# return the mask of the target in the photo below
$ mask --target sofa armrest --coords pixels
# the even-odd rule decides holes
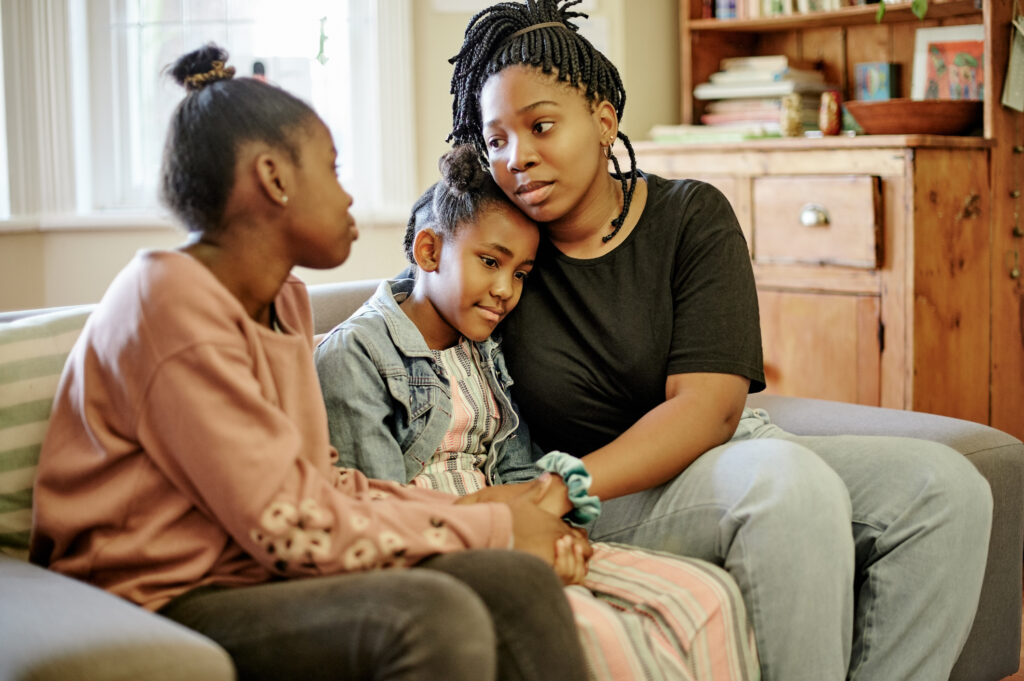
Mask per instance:
[[[0,555],[0,679],[42,681],[75,679],[79,681],[107,681],[137,679],[152,681],[232,681],[235,677],[233,666],[226,652],[210,640],[184,627],[91,586],[17,559]]]
[[[748,406],[766,408],[774,423],[790,433],[822,435],[842,434],[904,436],[940,442],[964,454],[987,480],[993,495],[993,520],[986,571],[978,609],[970,635],[949,679],[956,680],[1001,679],[1018,669],[1021,633],[1022,577],[1022,556],[1024,552],[1024,443],[997,429],[978,423],[925,413],[865,406],[830,401],[758,394],[748,397]]]

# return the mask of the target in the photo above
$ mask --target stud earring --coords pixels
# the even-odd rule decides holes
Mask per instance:
[[[280,200],[283,205],[287,205],[288,201],[288,199],[287,195],[281,195]]]

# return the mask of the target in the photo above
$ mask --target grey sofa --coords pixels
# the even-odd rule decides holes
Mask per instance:
[[[101,681],[120,679],[215,680],[235,678],[228,656],[214,642],[85,584],[71,580],[0,553],[0,681],[67,679]],[[1021,631],[1022,557],[1024,553],[1024,444],[1009,435],[979,424],[932,415],[814,400],[757,395],[749,403],[769,409],[775,422],[794,433],[900,434],[943,442],[966,455],[990,482],[995,502],[993,531],[981,601],[971,635],[951,677],[958,681],[997,681],[1017,670]],[[316,331],[321,334],[346,317],[375,290],[376,280],[311,286]],[[0,335],[4,323],[33,313],[0,313]],[[0,430],[0,454],[5,449]]]

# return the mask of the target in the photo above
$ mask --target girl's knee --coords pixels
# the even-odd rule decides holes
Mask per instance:
[[[415,569],[408,571],[408,577],[415,580],[415,597],[407,605],[408,609],[418,611],[419,617],[428,620],[437,619],[441,624],[449,620],[471,622],[476,626],[482,626],[486,629],[490,629],[490,618],[484,603],[470,586],[453,576],[432,570]]]

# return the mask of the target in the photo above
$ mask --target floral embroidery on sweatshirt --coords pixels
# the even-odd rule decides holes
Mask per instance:
[[[339,489],[344,489],[353,485],[354,484],[353,477],[353,472],[351,469],[343,468],[337,468],[337,477],[335,481],[335,487]]]
[[[404,567],[408,565],[405,556],[407,549],[407,545],[404,539],[399,535],[392,531],[386,530],[381,533],[379,540],[381,549],[384,554],[391,558],[385,558],[381,566],[387,568],[394,567]]]
[[[343,563],[346,570],[352,571],[370,568],[375,565],[379,553],[376,545],[369,538],[360,538],[345,550],[343,559]]]
[[[451,533],[443,520],[432,517],[430,521],[431,527],[423,532],[424,537],[430,545],[436,548],[441,549],[445,547],[451,539]]]
[[[313,499],[308,498],[301,501],[298,506],[284,501],[273,501],[262,513],[260,523],[261,527],[251,530],[250,537],[268,553],[275,557],[275,567],[283,571],[291,564],[312,565],[329,557],[332,543],[329,531],[334,517]]]

